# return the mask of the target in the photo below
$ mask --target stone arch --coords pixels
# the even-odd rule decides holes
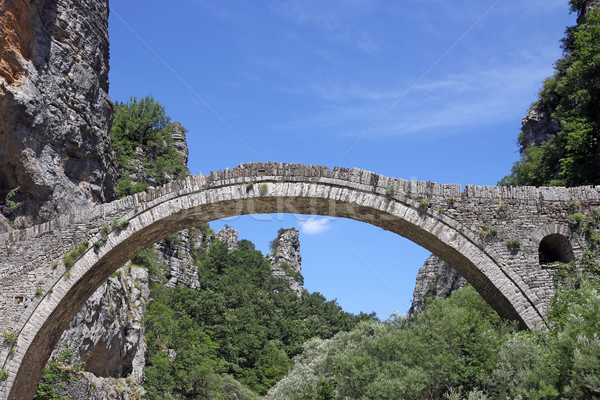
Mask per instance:
[[[533,242],[537,249],[537,261],[541,265],[547,265],[556,262],[569,262],[576,258],[571,240],[571,229],[565,224],[550,224],[541,227],[533,236]]]
[[[169,235],[196,224],[230,216],[261,213],[288,213],[321,215],[350,218],[371,224],[401,235],[426,248],[447,261],[476,288],[486,301],[504,317],[516,320],[524,327],[535,329],[543,324],[542,315],[527,292],[521,279],[514,274],[498,254],[488,249],[479,235],[440,212],[424,210],[417,201],[399,197],[394,199],[385,194],[385,189],[379,191],[349,182],[306,179],[303,183],[296,178],[268,177],[260,179],[260,185],[250,185],[250,179],[224,180],[218,185],[202,185],[193,183],[177,192],[167,192],[142,204],[126,216],[130,224],[121,231],[113,230],[106,239],[106,244],[97,251],[90,247],[72,267],[70,275],[61,277],[53,286],[51,295],[47,294],[38,304],[23,325],[17,344],[17,353],[3,366],[9,373],[7,399],[31,398],[44,365],[66,326],[88,298],[115,270],[144,248]]]

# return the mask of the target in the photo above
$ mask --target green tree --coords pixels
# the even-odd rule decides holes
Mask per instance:
[[[558,124],[559,130],[545,142],[537,146],[528,146],[522,133],[519,138],[521,159],[515,163],[510,174],[500,181],[500,185],[564,185],[571,186],[600,183],[600,110],[597,106],[600,102],[600,9],[595,9],[586,14],[586,22],[576,27],[568,28],[563,42],[564,57],[556,63],[554,75],[545,81],[538,100],[532,107],[553,110],[552,120]],[[578,0],[570,1],[571,10],[582,14],[585,2]]]
[[[166,113],[165,108],[150,95],[140,99],[133,97],[126,103],[116,102],[113,125],[110,134],[112,143],[120,173],[120,177],[116,185],[116,189],[120,198],[138,192],[146,190],[148,182],[140,178],[136,184],[132,184],[130,171],[140,166],[135,164],[141,163],[147,178],[152,177],[159,185],[167,182],[169,177],[176,179],[184,178],[188,173],[183,156],[172,146],[174,125]]]

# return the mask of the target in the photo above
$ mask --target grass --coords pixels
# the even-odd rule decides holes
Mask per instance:
[[[9,375],[8,371],[4,370],[5,369],[0,369],[0,381],[3,381],[7,379]]]
[[[267,184],[261,184],[259,188],[260,193],[262,194],[266,194],[268,192],[268,188]]]
[[[253,186],[254,186],[254,182],[252,181],[250,181],[246,186],[246,190],[248,191],[252,190]]]

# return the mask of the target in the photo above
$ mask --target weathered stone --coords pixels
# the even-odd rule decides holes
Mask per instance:
[[[216,233],[216,238],[220,241],[224,243],[227,247],[229,251],[233,251],[238,249],[238,231],[231,227],[227,227],[220,230]]]
[[[73,352],[73,363],[85,362],[85,370],[99,377],[129,377],[135,382],[140,383],[143,375],[145,344],[143,323],[149,294],[148,275],[144,269],[129,264],[122,268],[93,294],[76,316],[62,335],[54,353],[70,348]]]
[[[10,190],[19,187],[15,200],[22,205],[6,215],[12,220],[16,219],[17,226],[26,226],[47,221],[65,213],[86,210],[93,203],[113,200],[113,178],[116,174],[110,148],[109,129],[112,119],[112,107],[108,95],[108,0],[83,0],[76,2],[65,0],[45,1],[3,0],[0,4],[0,109],[0,198],[4,198]]]
[[[305,290],[295,277],[288,275],[287,271],[288,269],[299,274],[302,268],[301,261],[299,233],[295,228],[279,229],[277,238],[273,241],[273,252],[265,257],[272,263],[272,274],[276,277],[287,280],[289,284],[289,289],[299,297],[301,297]]]
[[[252,213],[281,213],[314,214],[357,219],[402,235],[447,260],[482,296],[501,316],[519,321],[523,327],[538,329],[543,327],[543,319],[554,290],[552,268],[540,263],[540,245],[547,236],[560,235],[570,244],[576,261],[582,259],[585,235],[569,227],[569,216],[575,212],[591,214],[600,204],[600,189],[591,186],[570,188],[494,187],[443,185],[427,182],[413,182],[381,176],[365,170],[268,163],[243,164],[232,170],[212,172],[210,176],[189,177],[152,190],[92,208],[88,212],[66,215],[49,223],[0,235],[0,329],[20,331],[15,352],[9,357],[7,345],[0,348],[0,363],[9,373],[9,378],[0,383],[0,398],[27,397],[59,336],[84,302],[117,268],[144,248],[178,231],[216,219]],[[74,263],[66,277],[62,256],[86,238],[90,241],[88,250]],[[123,229],[112,228],[106,235],[101,226],[112,225],[113,219],[129,222]],[[514,237],[521,239],[517,250],[507,244]],[[396,187],[393,197],[385,194],[389,185]],[[96,252],[91,245],[103,238]],[[430,207],[421,206],[426,198]],[[268,190],[259,190],[265,184]]]
[[[431,255],[420,269],[417,275],[416,280],[412,303],[409,313],[420,312],[425,305],[429,297],[447,298],[454,291],[463,287],[467,284],[466,280],[462,277],[447,263],[435,255]]]
[[[522,121],[522,126],[521,130],[523,137],[521,145],[525,148],[532,146],[537,146],[546,141],[557,133],[559,129],[558,123],[552,119],[552,114],[554,110],[549,109],[547,106],[535,103]]]
[[[275,243],[273,251],[271,254],[267,255],[267,259],[274,265],[278,266],[285,263],[295,272],[301,272],[301,259],[299,233],[296,228],[288,228],[286,229],[280,229],[274,243]]]

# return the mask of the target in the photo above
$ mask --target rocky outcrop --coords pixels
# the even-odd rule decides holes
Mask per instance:
[[[272,243],[272,253],[266,256],[272,265],[272,272],[273,276],[288,280],[290,289],[300,297],[305,289],[301,286],[302,284],[300,272],[302,268],[301,265],[301,260],[299,234],[298,230],[294,228],[279,229],[277,238]]]
[[[229,251],[233,251],[238,249],[238,232],[236,229],[229,227],[225,227],[217,232],[215,236],[220,241],[224,243],[227,247]]]
[[[461,276],[447,263],[435,255],[431,255],[420,269],[417,275],[412,305],[408,313],[414,313],[420,311],[425,305],[429,297],[437,297],[444,298],[449,297],[452,292],[461,288],[467,284],[466,280]]]
[[[272,253],[266,256],[272,265],[278,266],[285,263],[295,272],[301,272],[301,260],[299,234],[298,230],[295,228],[290,228],[286,229],[280,229],[277,237],[272,244]]]
[[[14,199],[22,205],[11,212],[6,216],[20,227],[42,222],[75,210],[80,212],[92,203],[108,201],[113,198],[113,179],[116,175],[110,147],[109,129],[112,119],[112,106],[108,96],[108,0],[81,0],[76,2],[65,0],[3,0],[0,4],[0,136],[0,199],[4,199],[9,190],[20,187]]]
[[[85,362],[85,370],[98,378],[116,378],[127,377],[131,382],[142,383],[145,347],[143,322],[149,295],[148,274],[146,270],[129,263],[115,274],[95,292],[72,321],[61,337],[60,341],[56,348],[55,353],[68,348],[73,350],[73,363]]]
[[[552,119],[553,110],[546,105],[539,103],[534,103],[526,116],[522,121],[522,126],[521,131],[522,135],[519,141],[522,149],[532,146],[538,146],[556,134],[559,130],[559,126],[557,122]]]
[[[588,0],[583,4],[582,9],[578,16],[577,23],[580,24],[585,23],[586,19],[586,16],[591,10],[600,6],[600,0]]]

